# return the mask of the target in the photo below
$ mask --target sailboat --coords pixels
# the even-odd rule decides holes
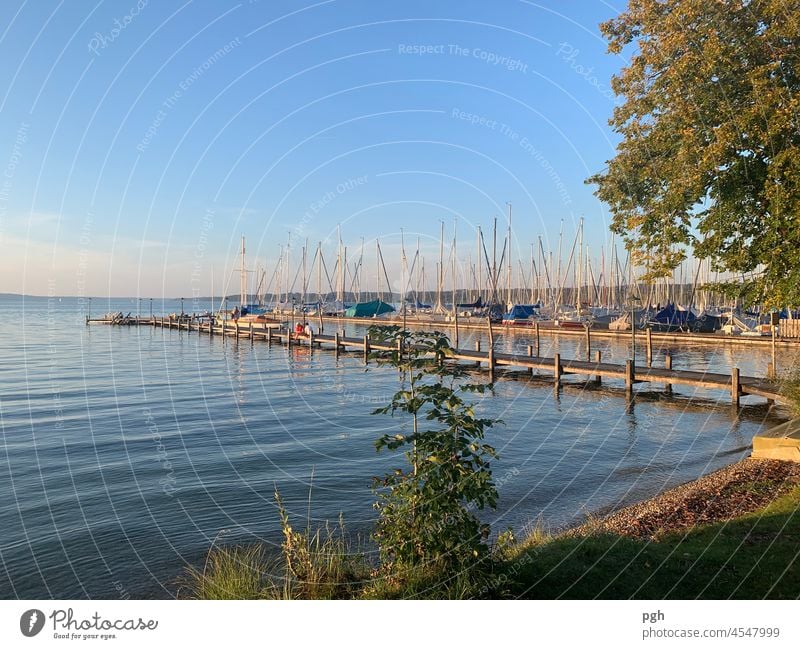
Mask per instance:
[[[576,305],[574,311],[565,305],[562,306],[553,323],[558,327],[568,329],[583,329],[587,327],[591,327],[593,323],[593,315],[587,304],[585,306],[582,301],[583,269],[583,263],[582,259],[583,251],[583,226],[584,220],[581,218],[576,239],[578,246],[578,262],[576,266],[577,276],[577,280],[575,294]],[[570,262],[574,253],[575,242],[574,242]],[[566,270],[569,271],[569,264]],[[588,253],[586,258],[588,261]]]
[[[216,315],[216,319],[220,321],[232,320],[238,322],[239,326],[247,326],[252,325],[264,328],[281,326],[279,322],[268,311],[267,307],[262,303],[249,302],[250,295],[247,286],[247,274],[251,271],[246,268],[245,258],[246,250],[246,240],[242,235],[240,253],[240,300],[238,306],[224,311],[220,309]]]

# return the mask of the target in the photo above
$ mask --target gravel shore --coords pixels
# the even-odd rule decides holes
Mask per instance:
[[[570,531],[567,535],[584,536],[590,534],[615,534],[634,538],[655,540],[665,534],[684,531],[695,526],[727,521],[763,507],[800,484],[800,464],[793,462],[749,458],[665,492],[649,500],[627,507],[598,520],[592,521]]]

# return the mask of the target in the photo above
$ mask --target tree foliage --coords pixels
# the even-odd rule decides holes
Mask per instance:
[[[374,342],[391,342],[392,352],[375,353],[379,362],[397,367],[404,375],[404,384],[386,407],[376,410],[375,414],[405,413],[409,418],[410,431],[382,436],[375,442],[378,451],[406,449],[407,466],[375,479],[379,517],[374,536],[380,548],[384,566],[394,571],[422,566],[445,574],[466,570],[480,569],[481,562],[488,557],[489,526],[477,519],[476,511],[496,505],[498,494],[492,477],[491,460],[496,457],[495,449],[483,441],[485,430],[500,421],[477,416],[473,405],[461,398],[463,393],[481,393],[492,388],[484,384],[471,384],[460,380],[462,372],[457,365],[442,362],[453,353],[448,337],[440,332],[409,332],[395,326],[372,326],[369,333]]]
[[[612,53],[630,54],[629,63],[612,81],[613,90],[625,101],[615,109],[610,123],[623,138],[606,170],[587,180],[597,185],[597,195],[612,208],[612,230],[624,236],[636,262],[647,267],[649,280],[669,275],[692,246],[696,257],[711,259],[713,269],[732,272],[743,281],[726,283],[726,289],[744,298],[774,306],[800,302],[800,79],[800,0],[629,0],[627,11],[600,26]]]

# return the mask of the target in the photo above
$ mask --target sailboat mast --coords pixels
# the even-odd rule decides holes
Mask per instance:
[[[382,296],[380,280],[380,251],[379,240],[376,236],[376,291],[377,299],[382,300]]]
[[[507,239],[508,243],[507,276],[507,307],[510,311],[512,304],[512,283],[513,273],[512,250],[512,206],[511,202],[507,202],[508,208],[508,222]]]
[[[534,245],[531,241],[530,246],[530,267],[529,271],[530,283],[530,295],[529,300],[532,305],[535,302],[534,297],[535,290],[534,271]]]
[[[337,238],[338,242],[337,247],[337,289],[336,298],[337,302],[343,302],[345,275],[345,267],[343,266],[341,233],[339,224],[337,227]]]
[[[494,218],[493,233],[493,250],[492,273],[492,302],[494,303],[497,297],[496,293],[497,289],[497,282],[498,278],[497,273],[497,217]]]
[[[245,238],[243,234],[241,238],[241,257],[240,280],[240,305],[244,307],[247,303],[247,274],[245,263]]]
[[[284,270],[286,274],[285,277],[286,297],[285,302],[287,305],[290,301],[289,293],[291,288],[290,285],[290,258],[291,236],[291,232],[289,232],[286,250],[285,266]]]
[[[317,255],[317,286],[318,302],[321,308],[322,300],[321,286],[322,264],[322,253],[321,249],[322,241],[318,242]]]
[[[579,235],[578,258],[578,263],[576,264],[577,270],[577,293],[576,300],[577,304],[576,306],[579,317],[581,313],[581,292],[583,264],[583,219],[581,218],[579,225]]]
[[[303,273],[302,288],[302,301],[303,305],[307,304],[308,275],[307,272],[307,261],[308,239],[306,239],[304,245],[302,249],[302,269]]]
[[[559,289],[557,302],[561,302],[561,297],[563,286],[565,282],[562,278],[562,274],[561,270],[562,266],[562,251],[563,229],[563,220],[562,218],[560,227],[557,260],[557,277],[556,277]],[[555,305],[555,309],[560,309],[562,305],[560,304]]]
[[[406,286],[407,260],[404,245],[404,235],[402,227],[400,230],[401,234],[401,286],[399,296],[402,312],[405,316],[406,310],[406,298],[405,300]]]
[[[477,272],[478,294],[478,299],[480,299],[482,295],[483,290],[482,279],[482,266],[481,243],[482,235],[481,228],[479,225],[477,228]]]
[[[457,278],[456,275],[457,265],[456,254],[457,256],[456,247],[456,231],[457,221],[454,220],[454,228],[452,248],[452,300],[453,312],[455,315],[456,305],[456,292],[457,288],[456,283]]]

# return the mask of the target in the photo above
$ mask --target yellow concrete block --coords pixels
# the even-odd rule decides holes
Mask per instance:
[[[760,459],[776,459],[800,462],[800,418],[796,418],[753,437],[753,450],[752,457]]]

